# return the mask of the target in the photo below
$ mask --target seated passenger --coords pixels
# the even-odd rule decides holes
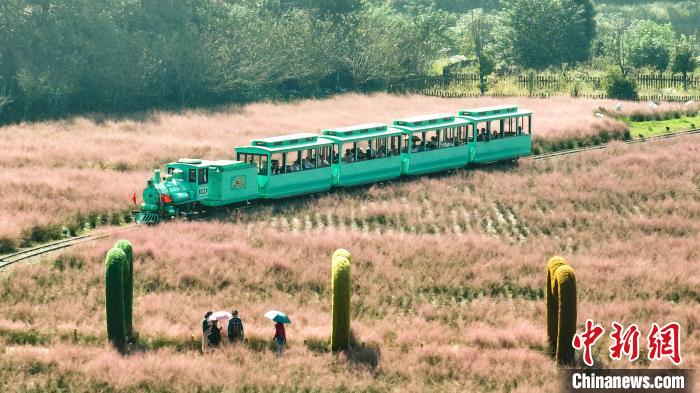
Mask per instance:
[[[499,134],[498,131],[494,130],[492,133],[492,139],[497,139],[499,138]]]
[[[484,128],[482,128],[479,133],[478,141],[485,141],[488,139],[486,129]]]
[[[453,138],[446,138],[441,145],[441,147],[450,147],[454,146],[453,142]]]
[[[355,161],[354,157],[354,153],[350,150],[352,149],[347,149],[345,153],[345,158],[346,162],[351,163]]]
[[[326,167],[330,165],[325,155],[321,155],[320,158],[320,162],[319,160],[320,166]]]
[[[305,158],[304,157],[302,164],[303,169],[305,169],[305,170],[314,168],[314,167],[313,163],[309,160]]]
[[[271,165],[271,170],[272,174],[279,174],[280,172],[280,168],[279,161],[277,160],[272,160]]]
[[[299,171],[301,170],[301,165],[299,161],[295,161],[292,167],[292,172]]]
[[[377,152],[377,153],[376,157],[379,158],[384,158],[386,155],[384,151],[386,150],[382,148]]]

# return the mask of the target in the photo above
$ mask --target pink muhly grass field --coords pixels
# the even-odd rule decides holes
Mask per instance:
[[[280,359],[264,349],[226,347],[203,359],[192,349],[177,350],[171,345],[122,357],[104,347],[103,257],[117,236],[71,249],[37,264],[12,267],[0,281],[0,332],[36,331],[47,336],[46,342],[24,345],[0,333],[0,372],[9,390],[21,390],[33,367],[46,367],[47,372],[30,377],[36,386],[45,387],[62,375],[75,390],[87,390],[94,382],[125,390],[146,386],[177,391],[216,388],[233,379],[250,385],[298,387],[326,391],[340,388],[415,391],[558,391],[559,378],[554,363],[546,357],[543,290],[546,260],[556,254],[566,257],[577,272],[580,327],[588,317],[610,329],[610,322],[636,323],[646,335],[651,323],[681,322],[683,367],[698,368],[700,343],[700,277],[696,274],[700,252],[700,160],[700,141],[696,135],[671,140],[633,145],[614,145],[608,149],[512,166],[499,165],[401,181],[259,207],[229,222],[179,222],[134,230],[125,235],[135,246],[135,326],[141,337],[186,343],[198,340],[200,318],[206,310],[240,310],[248,337],[265,342],[273,336],[273,326],[262,314],[272,307],[288,312],[294,323],[287,330],[290,348]],[[328,340],[330,320],[330,254],[340,246],[353,252],[353,332],[366,349],[350,358],[318,352],[314,344]],[[606,367],[629,367],[628,362],[613,363],[607,355],[607,335],[595,348],[596,364]],[[94,341],[72,341],[73,331]],[[633,366],[647,367],[641,360]]]
[[[626,127],[618,119],[596,117],[594,113],[602,106],[613,113],[616,101],[565,98],[533,99],[524,98],[502,99],[491,98],[445,99],[414,95],[407,96],[346,94],[319,100],[306,100],[288,104],[260,103],[222,109],[218,112],[190,111],[175,114],[156,112],[119,120],[101,118],[99,122],[80,116],[68,120],[18,124],[0,128],[0,165],[3,169],[0,179],[0,239],[18,242],[22,231],[36,225],[64,224],[78,214],[127,210],[134,207],[129,200],[134,192],[139,196],[150,171],[166,162],[185,157],[212,159],[231,159],[235,146],[246,145],[253,138],[303,131],[317,132],[325,128],[371,122],[387,122],[403,116],[431,113],[456,113],[459,109],[513,103],[534,111],[533,126],[535,137],[556,138],[594,134],[600,130],[619,131]],[[646,110],[645,103],[625,103],[625,111]],[[678,105],[663,104],[658,110],[678,109]]]

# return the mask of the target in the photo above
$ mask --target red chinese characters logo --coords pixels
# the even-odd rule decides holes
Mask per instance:
[[[591,351],[592,347],[604,332],[604,328],[600,325],[595,324],[592,320],[588,319],[586,322],[586,329],[583,333],[574,335],[572,342],[573,348],[579,350],[583,349],[583,358],[585,363],[589,366],[593,365],[592,353]]]
[[[610,335],[614,343],[609,349],[611,359],[616,360],[620,360],[623,354],[628,356],[630,361],[636,361],[639,357],[639,342],[640,332],[638,327],[635,323],[631,325],[625,330],[622,325],[614,321],[612,324],[613,331]]]
[[[652,324],[651,330],[648,336],[649,350],[648,356],[649,360],[660,360],[665,357],[668,357],[673,363],[677,365],[681,363],[680,342],[680,335],[681,333],[680,324],[672,321],[661,328],[655,323]]]
[[[660,360],[667,358],[678,366],[682,360],[680,346],[681,327],[679,323],[672,322],[660,327],[657,323],[652,323],[650,332],[647,337],[648,345],[648,359],[652,361]],[[609,348],[610,359],[619,360],[626,356],[632,363],[640,357],[640,338],[642,333],[636,324],[631,324],[626,328],[618,322],[612,322],[612,331],[610,335],[612,345]],[[602,326],[588,319],[583,332],[575,334],[572,341],[572,347],[577,350],[583,350],[583,362],[589,366],[593,366],[592,348],[606,330]]]

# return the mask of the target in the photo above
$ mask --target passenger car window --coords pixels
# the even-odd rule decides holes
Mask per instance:
[[[189,171],[189,175],[188,180],[190,183],[195,183],[196,181],[196,170],[194,169],[190,169]]]

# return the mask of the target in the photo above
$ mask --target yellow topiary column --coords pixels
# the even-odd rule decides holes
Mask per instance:
[[[577,309],[575,272],[562,257],[554,257],[549,260],[547,265],[546,310],[548,345],[548,353],[557,359],[558,363],[570,365],[574,363],[574,350],[572,346],[572,340],[576,329]]]
[[[351,286],[351,276],[350,253],[346,250],[340,249],[334,252],[332,260],[332,322],[331,349],[335,351],[348,349],[350,341],[350,308]]]
[[[555,274],[555,289],[552,294],[558,299],[557,343],[555,356],[559,364],[573,365],[575,351],[572,345],[572,341],[576,331],[577,309],[577,295],[575,274],[573,268],[567,265],[563,265],[556,269]]]
[[[126,337],[124,307],[123,278],[127,258],[125,252],[120,249],[115,247],[108,251],[105,260],[105,301],[107,332],[108,338],[113,345],[121,351],[125,349]]]
[[[558,303],[553,297],[552,293],[554,284],[554,274],[557,268],[567,264],[563,257],[555,256],[550,258],[547,265],[547,273],[545,293],[548,346],[547,350],[549,355],[553,357],[556,353],[557,333]]]
[[[126,337],[130,339],[133,335],[132,327],[133,305],[133,249],[131,243],[127,240],[122,239],[115,242],[115,247],[120,249],[126,254],[126,263],[124,267],[123,286],[124,308]]]

